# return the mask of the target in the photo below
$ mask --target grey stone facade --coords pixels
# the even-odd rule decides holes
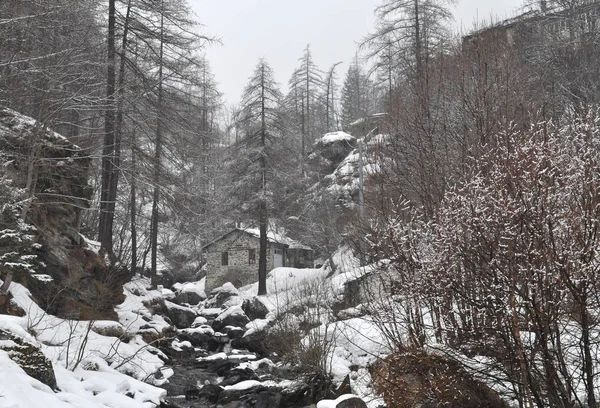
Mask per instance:
[[[236,229],[210,244],[204,247],[207,274],[206,279],[206,288],[207,294],[211,290],[222,285],[227,282],[231,282],[236,288],[258,281],[258,275],[259,239],[254,235],[247,233],[242,230]],[[276,252],[283,255],[284,249],[284,245],[269,241],[267,249],[267,271],[274,269],[274,257]],[[253,249],[254,253],[254,262],[250,259],[250,254]],[[225,263],[224,253],[227,253]]]

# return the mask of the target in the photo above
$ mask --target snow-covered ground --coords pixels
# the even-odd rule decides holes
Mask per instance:
[[[259,298],[271,311],[264,320],[254,320],[247,325],[246,336],[264,328],[272,320],[299,305],[312,305],[304,317],[318,317],[320,324],[307,335],[303,342],[320,341],[326,344],[327,356],[325,357],[327,369],[337,383],[341,383],[346,376],[350,377],[353,392],[367,402],[367,406],[375,408],[383,405],[383,401],[374,394],[371,384],[371,379],[367,367],[377,359],[389,354],[389,348],[382,333],[368,316],[359,317],[338,321],[327,308],[343,293],[345,283],[358,278],[368,272],[371,268],[363,268],[348,248],[343,248],[334,254],[333,259],[337,267],[335,274],[331,275],[329,268],[325,266],[319,269],[276,268],[267,275],[267,295]],[[256,296],[258,284],[256,283],[239,289],[240,301]],[[319,407],[335,406],[332,401],[324,401]]]
[[[145,343],[138,332],[152,330],[160,333],[171,325],[161,316],[153,314],[145,305],[159,304],[177,293],[189,291],[204,294],[204,280],[195,283],[181,284],[171,289],[149,290],[149,279],[138,277],[124,286],[125,301],[115,309],[120,321],[69,321],[47,314],[33,302],[27,289],[15,283],[10,287],[15,301],[27,314],[23,317],[0,315],[0,328],[10,332],[37,346],[52,361],[59,391],[54,390],[27,375],[10,357],[6,351],[0,350],[0,408],[24,408],[42,406],[53,408],[91,407],[148,408],[157,406],[167,392],[155,386],[167,380],[173,372],[165,368],[159,350]],[[366,317],[357,317],[337,322],[328,307],[343,291],[343,284],[364,272],[348,250],[341,250],[333,258],[338,267],[335,275],[326,267],[315,269],[276,268],[269,273],[267,283],[268,295],[259,298],[270,311],[265,319],[256,319],[248,324],[246,335],[262,329],[283,313],[299,305],[309,305],[306,314],[314,318],[315,326],[303,341],[320,341],[327,345],[326,368],[338,383],[349,375],[354,393],[364,398],[371,407],[377,407],[382,401],[373,396],[367,366],[388,351],[383,338],[374,323]],[[257,287],[257,283],[239,289],[223,307],[227,310],[205,308],[203,303],[195,307],[199,312],[221,314],[240,312],[242,301],[256,297]],[[199,316],[188,331],[207,331],[206,319]],[[252,366],[265,361],[255,361],[252,355],[237,356],[241,366]],[[214,354],[209,359],[231,358],[227,355]],[[234,389],[255,383],[235,384]],[[121,341],[115,334],[127,338],[127,342]],[[329,406],[326,401],[319,406]]]
[[[118,332],[134,332],[144,321],[141,317],[146,310],[139,299],[158,295],[139,288],[142,297],[129,296],[118,309],[123,322],[92,322],[63,320],[46,313],[32,301],[29,291],[21,285],[14,283],[10,287],[15,301],[28,315],[21,317],[0,315],[0,328],[12,333],[38,347],[52,361],[59,391],[55,392],[46,385],[28,376],[21,367],[11,360],[7,351],[0,350],[0,408],[27,408],[36,407],[61,408],[148,408],[157,406],[167,392],[147,383],[164,365],[159,356],[160,352],[147,344],[138,336],[131,334],[129,342],[125,343],[115,337],[98,334],[94,330],[101,332],[117,327]],[[170,375],[167,370],[154,384],[158,384]]]

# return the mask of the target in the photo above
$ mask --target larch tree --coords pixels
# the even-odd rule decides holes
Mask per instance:
[[[335,70],[342,62],[337,62],[332,65],[327,72],[324,83],[325,97],[325,131],[330,132],[334,128],[338,128],[338,122],[336,114],[335,106],[337,87],[336,81],[337,77]]]
[[[295,70],[289,83],[290,92],[293,92],[295,98],[300,98],[300,114],[302,139],[301,144],[302,157],[306,158],[308,152],[308,148],[314,140],[315,136],[324,129],[317,122],[317,111],[322,108],[321,97],[324,88],[323,75],[321,70],[317,67],[313,60],[309,45],[308,44],[300,60],[300,66]],[[295,106],[299,103],[295,102]]]
[[[446,62],[450,36],[447,25],[452,16],[448,6],[452,1],[440,0],[383,0],[376,10],[376,30],[364,40],[363,44],[367,49],[369,57],[376,60],[380,67],[379,74],[387,81],[387,131],[393,136],[386,148],[385,160],[390,160],[394,166],[388,166],[390,186],[385,187],[398,192],[395,196],[410,200],[414,204],[423,208],[428,217],[433,215],[443,196],[449,176],[448,171],[448,135],[446,131],[449,125],[450,99],[445,97],[444,81],[448,68]]]
[[[104,139],[102,157],[102,173],[98,238],[102,250],[112,255],[113,239],[112,235],[116,194],[116,187],[118,183],[118,154],[115,128],[116,124],[116,103],[115,99],[116,85],[116,0],[109,0],[108,9],[106,87],[106,106],[104,118]]]
[[[356,60],[348,69],[341,92],[341,121],[343,126],[346,127],[351,123],[359,119],[366,117],[371,114],[376,113],[377,101],[378,100],[376,87]]]
[[[394,55],[403,56],[404,61],[397,59],[398,67],[405,70],[405,75],[420,80],[425,79],[427,66],[431,57],[443,43],[448,33],[446,23],[451,20],[452,14],[448,6],[454,2],[451,0],[384,0],[376,9],[376,16],[377,20],[375,32],[369,35],[363,42],[371,49],[370,56],[390,56]],[[398,47],[395,53],[390,47]]]
[[[281,104],[282,96],[275,81],[273,71],[265,60],[260,60],[242,95],[241,109],[238,115],[237,122],[243,133],[242,139],[235,146],[240,154],[235,158],[234,172],[236,181],[234,187],[239,199],[243,200],[243,206],[257,218],[260,232],[259,243],[258,295],[265,295],[267,291],[266,283],[267,269],[267,231],[269,215],[269,201],[274,162],[278,142],[282,135]]]
[[[191,12],[184,0],[118,0],[115,5],[115,51],[117,55],[114,96],[115,123],[114,136],[108,144],[112,147],[103,153],[104,165],[111,167],[111,177],[103,177],[102,195],[100,202],[100,229],[109,220],[116,218],[115,228],[108,228],[106,233],[116,240],[110,251],[114,260],[126,262],[131,258],[133,269],[139,261],[144,268],[147,260],[153,266],[158,252],[160,223],[171,219],[168,215],[183,209],[187,212],[202,200],[191,197],[198,192],[180,186],[190,180],[189,174],[203,156],[201,149],[206,150],[216,105],[216,87],[205,58],[199,53],[212,39],[199,33],[197,22],[190,18]],[[141,209],[149,207],[148,200],[152,202],[152,214],[139,213]],[[119,183],[119,173],[126,175],[127,189]],[[185,161],[194,162],[194,166],[186,166]],[[144,252],[138,258],[138,247]],[[129,148],[121,152],[121,144]],[[129,251],[127,240],[133,241]]]

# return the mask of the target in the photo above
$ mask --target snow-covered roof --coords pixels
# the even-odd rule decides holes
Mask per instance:
[[[288,237],[283,234],[277,233],[271,230],[267,230],[267,238],[268,242],[284,245],[291,249],[300,249],[311,250],[313,249],[303,244]],[[225,234],[205,245],[202,249],[206,248],[221,240],[232,233],[236,231],[240,231],[246,233],[260,239],[260,232],[259,228],[235,228]]]
[[[267,231],[267,239],[271,242],[287,245],[291,249],[302,249],[311,250],[311,248],[282,234],[277,233],[271,230]],[[260,237],[260,230],[257,228],[247,228],[241,230],[246,232],[256,237]]]

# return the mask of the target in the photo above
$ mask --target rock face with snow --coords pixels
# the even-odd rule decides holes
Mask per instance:
[[[359,151],[358,147],[360,142],[353,136],[344,132],[334,132],[326,134],[315,142],[313,152],[309,158],[310,165],[315,175],[314,182],[318,183],[329,191],[344,208],[349,207],[352,202],[357,200],[359,185],[358,181],[359,177]]]
[[[123,271],[107,269],[102,258],[92,251],[79,233],[81,211],[88,206],[93,190],[88,181],[90,158],[88,154],[61,136],[30,118],[9,109],[0,107],[0,157],[4,164],[0,169],[0,177],[6,180],[15,191],[21,191],[21,201],[28,204],[26,221],[36,226],[38,250],[36,254],[39,265],[34,273],[20,271],[13,279],[17,282],[22,282],[28,287],[41,306],[54,315],[75,318],[93,318],[98,319],[115,318],[113,307],[122,301],[122,284],[129,278]],[[19,204],[21,212],[26,210]]]
[[[357,142],[355,137],[347,133],[340,131],[326,134],[315,142],[314,149],[321,157],[329,161],[334,166],[340,163],[350,152],[356,148]]]
[[[52,364],[49,360],[38,347],[28,342],[14,334],[0,328],[0,350],[7,352],[10,358],[20,366],[27,375],[38,380],[47,385],[54,390],[58,389],[55,375]]]

